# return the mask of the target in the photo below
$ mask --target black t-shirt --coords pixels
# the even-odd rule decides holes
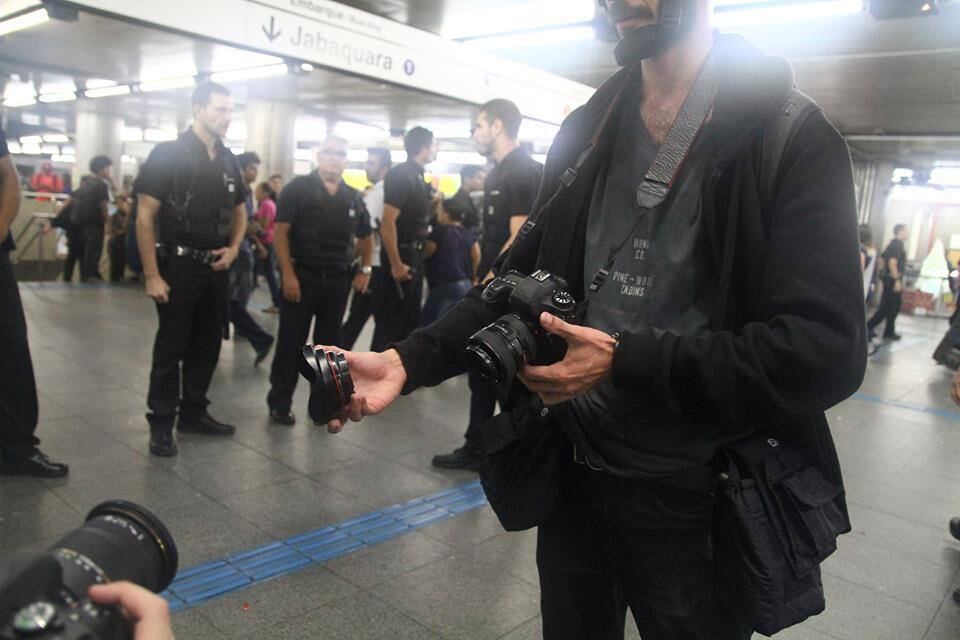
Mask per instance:
[[[710,317],[715,301],[717,279],[710,262],[701,209],[701,187],[706,167],[705,156],[694,148],[664,205],[648,210],[636,206],[636,190],[659,150],[640,120],[640,97],[638,89],[626,96],[609,166],[600,174],[590,207],[585,241],[584,282],[591,282],[598,271],[606,265],[610,250],[629,238],[618,254],[603,287],[590,298],[585,325],[608,332],[619,331],[706,337],[710,332]],[[741,435],[717,425],[683,423],[648,401],[642,392],[618,389],[609,378],[570,402],[570,427],[579,448],[597,465],[619,475],[650,477],[670,475],[684,469],[709,463],[718,448]]]
[[[154,148],[141,168],[135,183],[136,192],[154,197],[161,202],[160,217],[168,213],[172,203],[184,204],[188,191],[192,196],[192,205],[198,209],[217,211],[224,207],[233,208],[245,202],[247,191],[239,166],[234,156],[219,140],[216,144],[217,156],[211,160],[204,144],[192,130],[188,130],[175,141],[162,143]],[[193,246],[187,237],[176,242]],[[192,248],[202,249],[209,248],[197,246]]]
[[[391,169],[384,179],[384,203],[400,209],[400,213],[396,220],[398,243],[403,244],[426,240],[428,231],[428,223],[432,212],[430,190],[424,179],[424,168],[412,161],[407,161]]]
[[[898,266],[898,271],[902,278],[906,265],[906,253],[904,244],[901,240],[894,238],[888,245],[882,255],[883,259],[882,265],[884,270],[883,275],[884,280],[891,283],[895,280],[890,276],[889,265],[889,261],[896,258]]]
[[[434,286],[445,283],[472,279],[472,266],[470,256],[471,248],[476,241],[474,234],[463,226],[438,224],[431,232],[429,239],[437,244],[437,251],[426,261],[426,277],[429,285]]]
[[[482,252],[479,272],[481,278],[488,271],[510,236],[510,219],[515,216],[529,216],[538,192],[543,170],[542,165],[536,161],[522,148],[518,147],[501,160],[487,176],[484,187],[483,216],[483,240],[481,246]]]
[[[109,189],[106,181],[96,176],[90,175],[82,179],[81,187],[74,192],[71,216],[74,225],[79,226],[103,227],[103,217],[102,204],[110,199]]]
[[[15,247],[12,235],[12,229],[0,243],[0,250],[12,251]],[[0,128],[0,159],[9,156],[9,152],[6,139],[5,134],[2,128]]]

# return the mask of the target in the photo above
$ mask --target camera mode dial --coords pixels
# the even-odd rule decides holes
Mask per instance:
[[[572,296],[569,292],[562,290],[554,291],[553,297],[553,301],[556,306],[565,310],[572,307],[574,304],[574,300]]]

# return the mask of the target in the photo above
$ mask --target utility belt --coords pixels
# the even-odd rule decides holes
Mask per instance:
[[[353,263],[335,264],[336,263],[321,264],[315,264],[298,262],[294,264],[296,270],[303,270],[315,276],[327,277],[348,276],[352,275],[355,271]]]
[[[210,266],[217,261],[218,256],[214,254],[213,250],[204,250],[187,247],[180,245],[164,243],[157,243],[156,247],[158,259],[162,261],[175,257],[186,257],[206,266]]]
[[[402,260],[412,267],[416,268],[422,265],[425,259],[423,254],[425,246],[425,242],[420,240],[415,240],[408,242],[402,242],[398,243],[398,251]]]

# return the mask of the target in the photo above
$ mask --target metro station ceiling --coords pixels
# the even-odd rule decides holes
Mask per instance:
[[[742,28],[742,33],[768,53],[786,56],[794,66],[798,87],[815,98],[859,154],[878,159],[906,158],[920,161],[946,155],[960,161],[960,1],[942,0],[940,16],[878,21],[865,14],[807,23]],[[180,35],[82,13],[76,22],[54,21],[0,38],[0,75],[24,74],[40,84],[61,85],[88,78],[105,78],[119,82],[136,81],[149,69],[194,65],[199,72],[242,62],[245,56],[258,55],[222,45],[196,41]],[[459,101],[317,68],[308,73],[250,81],[234,90],[239,104],[257,96],[298,103],[305,113],[324,118],[359,122],[388,131],[424,123],[460,139],[451,144],[467,148],[467,128],[473,107]],[[496,54],[595,86],[615,70],[611,44],[594,40],[547,46],[523,46],[493,50]],[[446,19],[462,12],[483,10],[502,17],[507,26],[516,0],[346,0],[346,4],[423,29],[442,34]],[[189,120],[188,89],[97,99],[97,107],[123,114],[131,126],[179,125]],[[32,109],[70,120],[78,102],[38,105]]]

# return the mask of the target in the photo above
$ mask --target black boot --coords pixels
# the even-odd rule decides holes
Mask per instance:
[[[231,435],[235,433],[235,426],[217,421],[206,412],[199,416],[186,418],[181,414],[177,427],[178,431],[185,433],[199,433],[211,435]]]
[[[10,476],[21,475],[44,478],[58,478],[66,476],[70,470],[67,465],[51,461],[46,455],[36,448],[30,453],[23,456],[5,457],[0,465],[0,475]]]
[[[432,460],[432,466],[444,469],[460,469],[474,471],[478,472],[485,459],[481,452],[467,446],[463,446],[448,454],[434,456]]]
[[[149,450],[151,454],[162,457],[170,457],[175,456],[178,452],[177,445],[173,435],[173,420],[171,419],[169,423],[155,424],[151,424],[150,429],[150,433]]]

